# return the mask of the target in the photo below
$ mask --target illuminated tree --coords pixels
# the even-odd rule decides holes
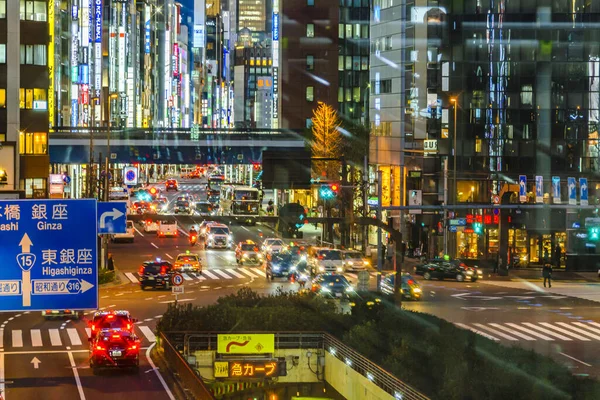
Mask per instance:
[[[313,110],[312,125],[312,156],[326,158],[341,158],[343,150],[342,136],[339,129],[341,124],[336,111],[329,105],[320,102],[317,109]],[[313,164],[313,170],[317,177],[330,180],[338,180],[340,177],[340,162],[336,161],[315,161]]]

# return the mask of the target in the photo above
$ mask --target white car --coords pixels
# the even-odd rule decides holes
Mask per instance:
[[[148,220],[144,222],[144,232],[148,232],[146,233],[153,232],[157,232],[159,228],[159,224],[156,221]]]
[[[344,269],[343,258],[341,250],[325,248],[316,248],[309,260],[309,266],[313,273],[313,274],[334,273],[343,273]]]
[[[342,252],[343,259],[343,263],[344,271],[364,271],[369,266],[369,262],[359,251],[350,250]]]
[[[127,220],[126,223],[126,232],[124,233],[117,233],[113,235],[112,236],[112,241],[114,242],[121,241],[125,241],[134,242],[134,226],[133,221]]]
[[[263,243],[261,247],[261,251],[265,254],[276,254],[282,251],[285,247],[285,243],[281,239],[277,238],[268,238],[263,241]]]
[[[165,237],[178,237],[179,235],[177,222],[161,221],[159,221],[158,226],[158,228],[156,232],[158,237],[162,238]]]

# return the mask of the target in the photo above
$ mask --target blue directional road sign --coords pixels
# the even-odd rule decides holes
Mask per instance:
[[[520,175],[519,178],[519,201],[522,202],[526,202],[527,200],[527,179],[525,175]]]
[[[98,202],[97,205],[98,229],[98,234],[126,233],[126,216],[127,202]]]
[[[577,203],[577,190],[576,181],[574,177],[569,177],[567,178],[568,196],[568,201],[570,205],[576,205]]]
[[[96,200],[91,199],[77,200],[57,199],[55,200],[0,200],[0,283],[0,311],[30,311],[76,309],[74,310],[98,309]]]
[[[587,178],[579,178],[580,194],[580,201],[581,205],[586,206],[588,205],[588,189]]]

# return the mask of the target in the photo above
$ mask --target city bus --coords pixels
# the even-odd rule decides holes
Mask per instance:
[[[221,215],[228,215],[237,217],[258,216],[260,212],[259,190],[255,188],[247,186],[227,185],[222,185],[220,193],[220,203]]]
[[[220,195],[221,189],[225,181],[225,175],[212,175],[208,177],[207,189],[207,193],[206,193],[208,201],[215,202]]]

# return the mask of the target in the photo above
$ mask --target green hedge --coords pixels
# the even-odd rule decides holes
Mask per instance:
[[[431,315],[397,309],[392,303],[364,294],[360,301],[354,301],[351,314],[339,314],[335,305],[320,298],[286,293],[263,297],[245,287],[236,294],[220,298],[215,305],[196,307],[189,305],[171,304],[156,328],[161,331],[180,331],[184,330],[203,331],[327,331],[407,383],[435,399],[453,400],[486,399],[600,399],[600,384],[595,380],[573,376],[569,369],[549,358],[534,352],[517,347],[506,347]]]
[[[110,271],[106,269],[100,269],[98,272],[98,284],[102,284],[109,283],[114,281],[116,277],[115,271]]]

